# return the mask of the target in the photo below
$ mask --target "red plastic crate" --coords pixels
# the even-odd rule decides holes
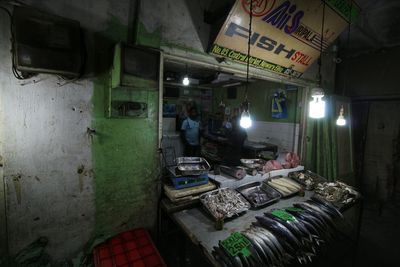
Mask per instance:
[[[148,232],[144,228],[140,228],[121,233],[114,237],[97,246],[93,251],[95,267],[166,267],[166,266],[158,251],[154,245]]]

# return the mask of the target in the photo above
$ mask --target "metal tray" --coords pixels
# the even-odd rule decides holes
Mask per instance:
[[[313,190],[318,183],[323,183],[327,181],[325,178],[319,175],[308,170],[304,170],[302,171],[298,171],[292,172],[288,174],[288,177],[292,179],[298,183],[304,186],[305,189],[309,191]],[[310,179],[311,178],[313,182],[311,184],[307,184],[304,179],[297,177],[301,174],[307,175]]]
[[[319,184],[315,191],[315,196],[323,199],[331,203],[337,207],[342,208],[350,205],[355,202],[360,198],[361,198],[361,194],[357,190],[357,189],[344,183],[339,181],[329,182]],[[335,192],[337,189],[337,198],[334,197]],[[330,193],[332,198],[327,197]],[[331,193],[327,192],[331,191]]]
[[[216,221],[225,219],[240,215],[250,209],[251,205],[241,194],[234,190],[230,188],[221,188],[204,193],[200,195],[200,200],[203,205],[206,209]],[[228,194],[233,197],[229,199],[225,199],[221,196]],[[217,214],[220,209],[224,211],[220,213],[220,216]],[[215,207],[218,207],[217,212],[215,212]],[[213,203],[214,207],[210,206],[210,203]],[[229,208],[227,211],[223,209],[227,207]],[[236,209],[233,208],[236,207]]]
[[[273,203],[277,201],[281,198],[281,194],[277,191],[268,185],[262,182],[251,182],[253,183],[248,183],[241,186],[236,189],[236,190],[244,196],[254,208],[257,208],[265,206]],[[257,194],[264,194],[266,198],[264,199],[260,199],[257,203]]]
[[[279,192],[282,198],[286,198],[296,195],[301,191],[299,190],[295,191],[289,194],[284,194],[282,193],[272,185],[268,184],[267,182],[275,179],[284,178],[284,177],[290,179],[290,178],[280,175],[279,176],[275,176],[267,179],[262,182],[266,183],[269,186],[273,188],[275,190]]]
[[[181,175],[200,175],[208,172],[211,168],[209,164],[204,158],[200,157],[178,157],[176,160],[177,168]]]

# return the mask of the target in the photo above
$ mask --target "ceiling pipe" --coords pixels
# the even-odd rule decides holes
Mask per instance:
[[[138,32],[139,26],[139,21],[140,23],[139,17],[141,4],[141,0],[134,0],[134,2],[132,5],[132,1],[130,1],[129,8],[128,26],[128,30],[127,43],[133,45],[137,45]]]

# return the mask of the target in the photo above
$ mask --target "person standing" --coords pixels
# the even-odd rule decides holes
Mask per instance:
[[[232,118],[231,128],[228,130],[226,135],[228,140],[228,144],[224,150],[223,163],[228,166],[238,166],[241,164],[240,160],[242,156],[242,150],[244,143],[247,138],[247,134],[245,130],[240,126],[240,119],[238,116]]]
[[[189,111],[188,117],[182,122],[181,130],[182,136],[185,146],[185,151],[184,153],[186,157],[193,157],[200,156],[200,123],[197,119],[197,111],[195,107],[191,107]]]

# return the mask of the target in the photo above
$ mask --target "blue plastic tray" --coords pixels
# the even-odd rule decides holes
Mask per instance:
[[[196,186],[200,185],[207,184],[209,180],[208,175],[209,174],[201,174],[203,175],[195,176],[187,176],[175,177],[171,177],[171,180],[175,189],[181,189]]]

